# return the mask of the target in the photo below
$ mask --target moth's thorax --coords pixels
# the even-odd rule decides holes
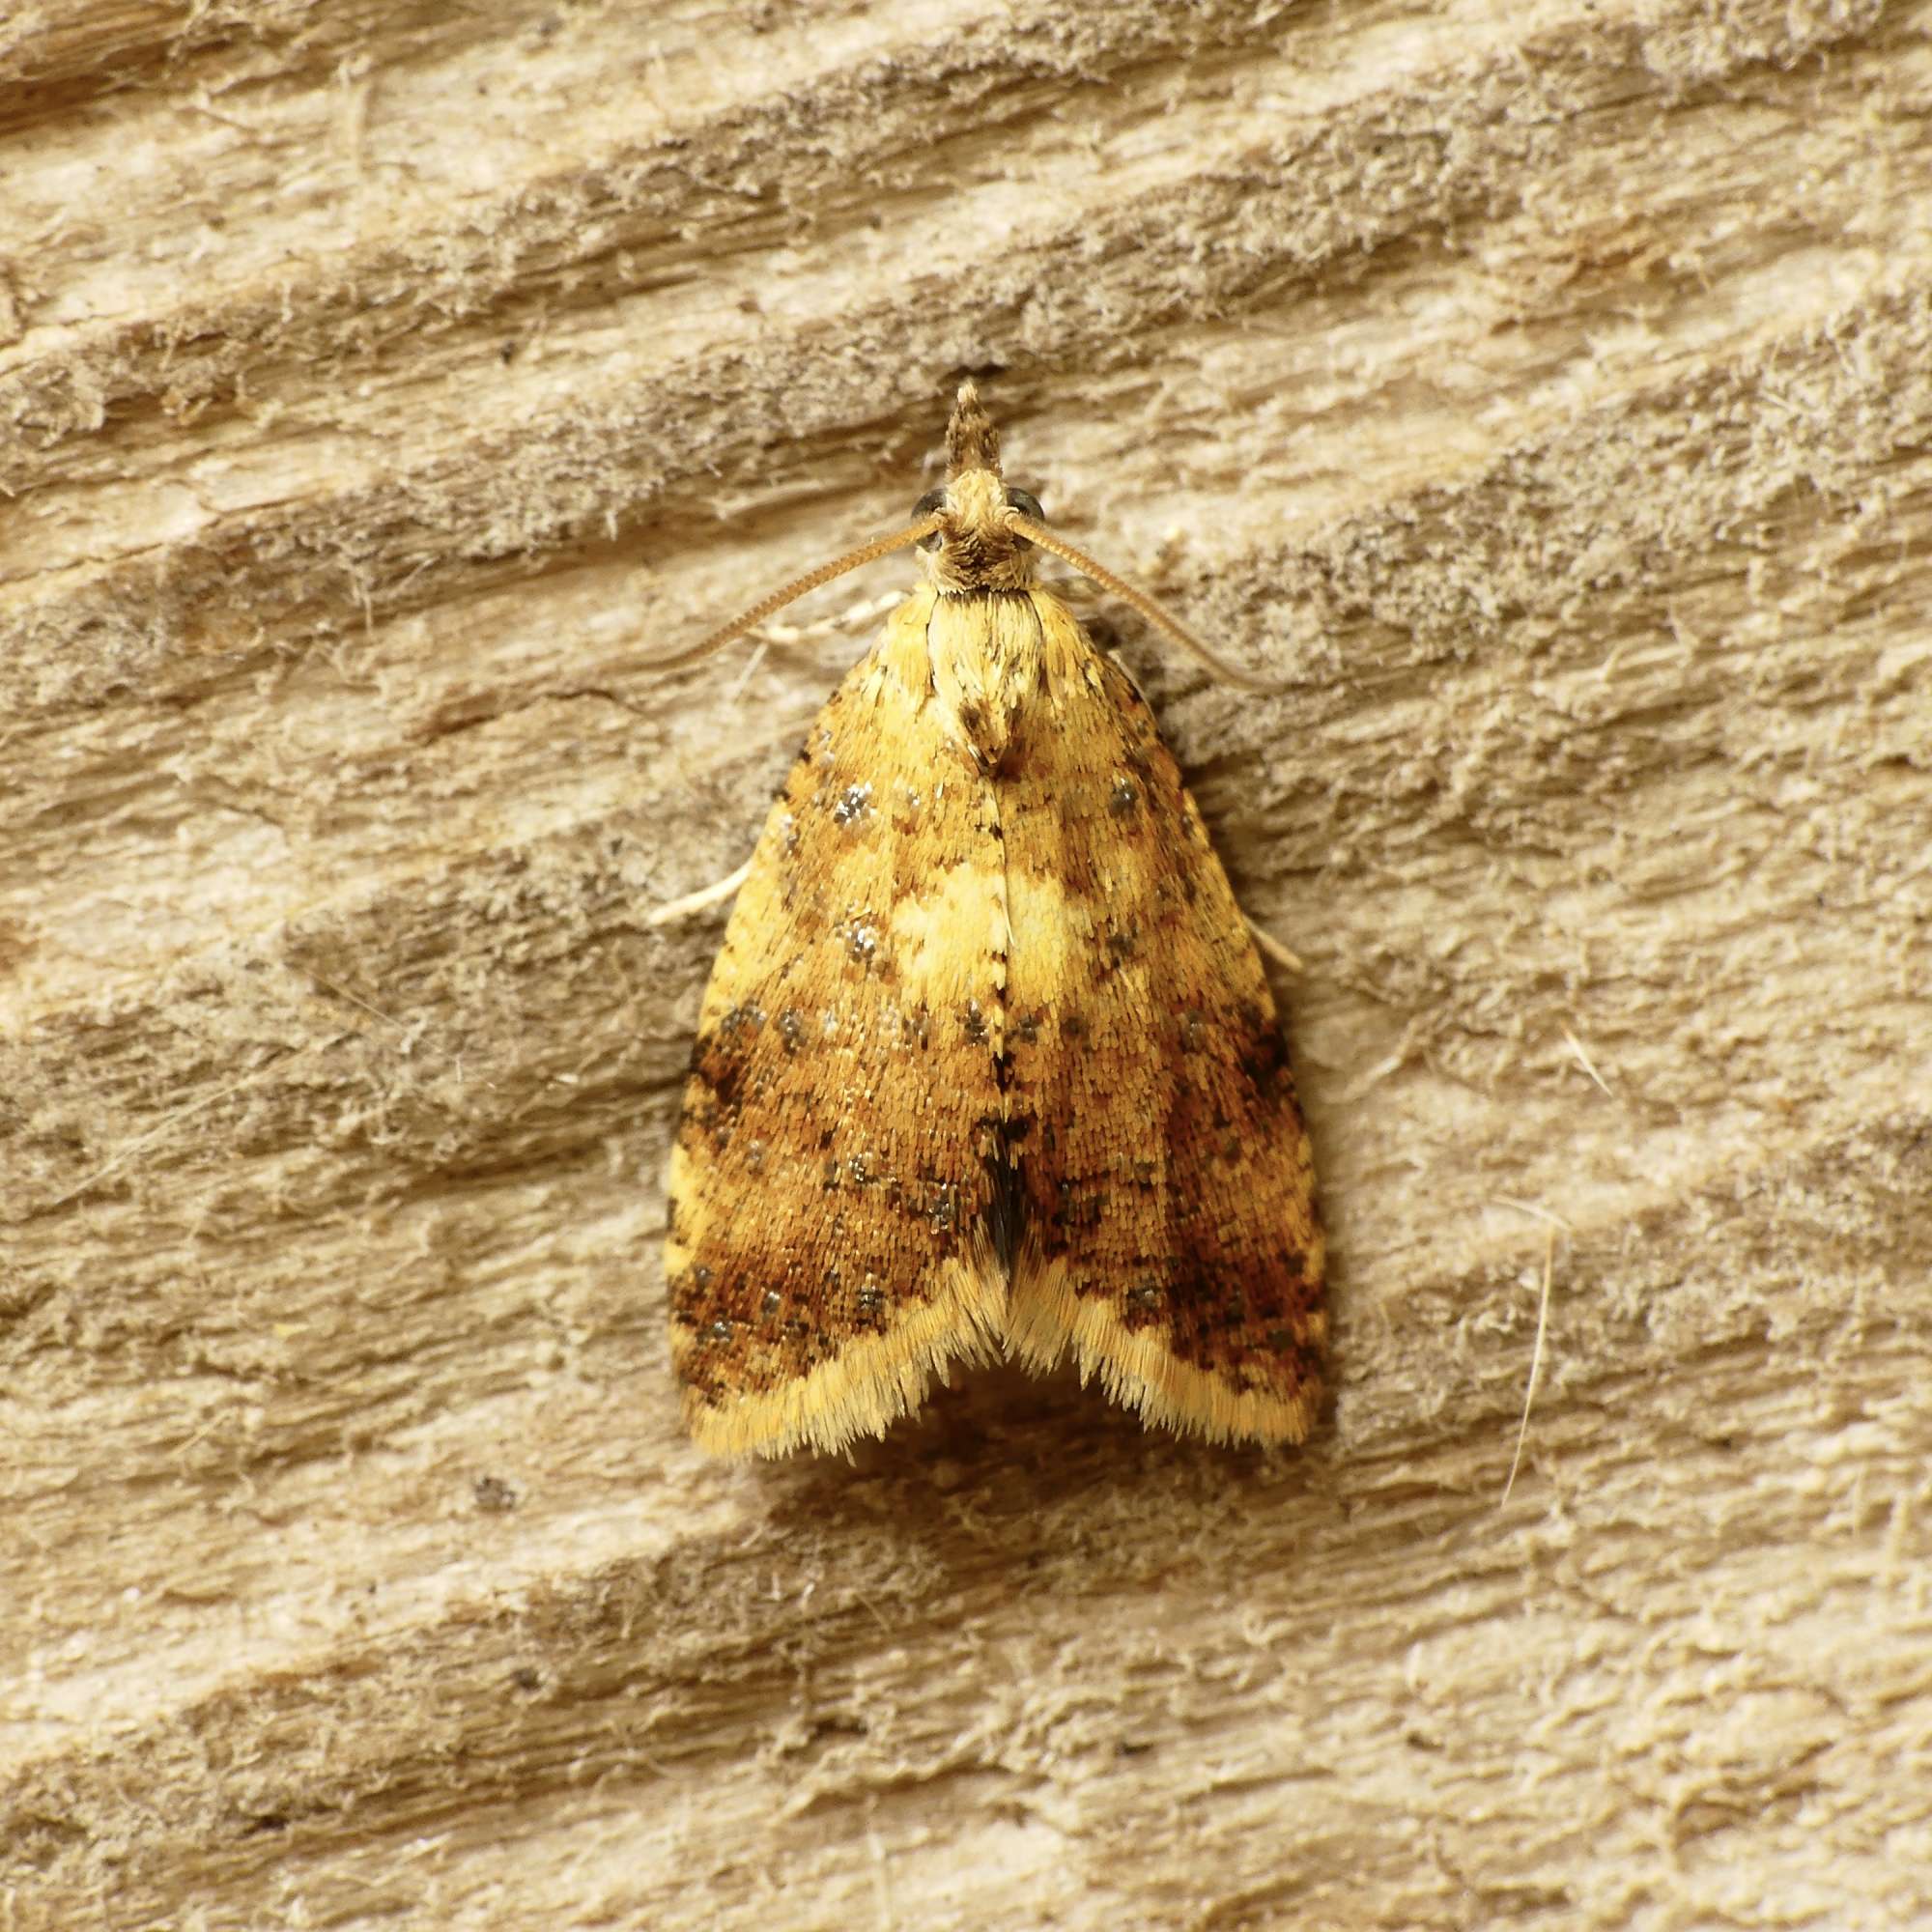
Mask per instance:
[[[931,694],[945,723],[946,734],[980,771],[999,771],[1010,761],[1027,729],[1045,727],[1038,701],[1045,675],[1045,644],[1036,594],[1019,589],[932,595],[924,631]]]
[[[997,470],[974,467],[960,471],[948,483],[938,546],[923,554],[932,582],[943,594],[1025,590],[1034,581],[1033,547],[1007,526],[1008,497]]]

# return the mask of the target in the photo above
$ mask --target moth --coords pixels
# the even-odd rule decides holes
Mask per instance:
[[[1053,534],[1033,496],[1003,483],[996,429],[967,383],[948,424],[948,482],[915,503],[911,524],[792,583],[678,661],[705,654],[838,571],[916,544],[925,577],[813,723],[751,860],[705,995],[670,1165],[667,1253],[672,1357],[696,1440],[722,1454],[837,1450],[914,1410],[952,1365],[1005,1355],[1042,1373],[1065,1357],[1151,1424],[1217,1440],[1301,1441],[1319,1409],[1326,1331],[1312,1157],[1272,998],[1251,935],[1195,806],[1136,686],[1035,574],[1040,553],[1057,554],[1221,667],[1163,611]]]

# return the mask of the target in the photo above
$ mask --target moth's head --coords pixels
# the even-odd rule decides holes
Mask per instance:
[[[938,528],[918,542],[929,577],[944,594],[1023,589],[1034,581],[1034,545],[1009,526],[1010,512],[1037,522],[1044,521],[1038,500],[1025,491],[1007,488],[1001,476],[998,432],[980,405],[975,385],[969,381],[960,388],[948,430],[949,479],[944,488],[928,492],[913,507],[915,522],[937,515]]]

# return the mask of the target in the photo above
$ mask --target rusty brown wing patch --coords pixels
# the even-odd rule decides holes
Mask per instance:
[[[1027,1226],[1014,1272],[1007,1328],[1009,1349],[1037,1369],[1072,1350],[1081,1369],[1154,1423],[1217,1439],[1300,1441],[1313,1424],[1321,1390],[1323,1241],[1314,1204],[1312,1158],[1267,982],[1226,876],[1146,704],[1122,670],[1096,652],[1062,603],[1036,589],[1042,635],[1041,693],[1025,711],[997,784],[1007,858],[1009,915],[1007,1100]]]
[[[924,636],[934,592],[912,597],[820,714],[759,840],[706,993],[672,1161],[667,1263],[674,1357],[694,1435],[707,1449],[779,1455],[804,1445],[834,1450],[914,1406],[948,1360],[986,1354],[1003,1328],[1007,1272],[995,1246],[1002,1107],[998,1061],[1006,925],[1004,870],[990,784],[944,735]]]

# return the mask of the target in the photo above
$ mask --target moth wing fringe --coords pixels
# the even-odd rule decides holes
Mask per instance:
[[[882,1333],[853,1337],[830,1359],[768,1391],[741,1393],[716,1406],[687,1390],[685,1417],[698,1446],[720,1456],[780,1458],[805,1447],[835,1454],[864,1435],[883,1436],[896,1420],[920,1407],[932,1384],[952,1363],[981,1364],[997,1358],[1007,1298],[1005,1276],[991,1259],[953,1258],[941,1264],[931,1299],[913,1303]]]
[[[1158,1326],[1130,1328],[1105,1297],[1077,1295],[1060,1263],[1028,1271],[1023,1262],[1006,1329],[1006,1350],[1033,1373],[1048,1373],[1070,1350],[1083,1386],[1097,1378],[1113,1401],[1136,1410],[1148,1423],[1214,1443],[1297,1444],[1307,1438],[1317,1419],[1322,1391],[1319,1383],[1303,1381],[1290,1393],[1232,1388],[1224,1378],[1178,1358]],[[1326,1317],[1318,1308],[1309,1319],[1307,1342],[1318,1347],[1325,1342]]]

